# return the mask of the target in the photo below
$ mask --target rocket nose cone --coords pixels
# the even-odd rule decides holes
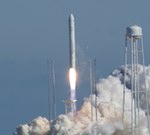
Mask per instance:
[[[74,20],[74,15],[72,14],[70,14],[69,18],[70,20]]]

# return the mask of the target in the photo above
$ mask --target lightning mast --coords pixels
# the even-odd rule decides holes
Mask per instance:
[[[96,73],[96,59],[94,59],[94,86],[95,100],[95,109],[96,107],[95,112],[96,117],[95,117],[97,122],[98,118],[98,111],[97,113],[98,109],[97,106],[98,108],[97,102],[98,98],[97,95],[98,97],[97,93],[98,95],[97,91],[96,82],[97,82]]]
[[[48,72],[48,107],[49,119],[50,122],[52,115],[52,104],[51,91],[50,82],[51,78],[50,71],[50,64],[49,60],[47,60]]]
[[[55,72],[54,61],[52,61],[52,79],[53,93],[53,102],[54,106],[53,111],[53,118],[56,119],[56,98],[55,85]]]
[[[48,59],[47,61],[48,69],[48,99],[49,113],[49,120],[57,118],[56,117],[56,99],[55,84],[55,71],[54,62],[52,59],[51,63]]]
[[[90,60],[90,88],[91,102],[91,121],[93,121],[93,108],[92,101],[93,87],[93,83],[92,70],[92,60]]]

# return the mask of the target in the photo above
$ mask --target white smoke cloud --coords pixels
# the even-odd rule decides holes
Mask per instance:
[[[97,101],[97,106],[95,106],[95,95],[90,95],[89,98],[85,98],[80,110],[78,110],[75,116],[70,113],[66,115],[59,115],[56,119],[56,120],[50,123],[49,122],[46,118],[39,117],[35,119],[29,124],[20,125],[16,130],[15,134],[13,135],[125,135],[130,134],[129,127],[130,129],[130,120],[131,116],[130,112],[126,112],[124,118],[125,116],[125,122],[123,125],[122,120],[123,95],[123,87],[124,70],[123,66],[113,71],[111,76],[110,74],[106,79],[100,79],[98,83],[97,84],[97,90],[98,94]],[[140,118],[139,123],[140,131],[137,131],[142,135],[148,135],[147,122],[147,118],[144,111],[143,110],[141,110],[145,108],[145,97],[140,96],[142,100],[141,102],[141,106],[142,108],[139,112]],[[131,85],[130,81],[131,73],[130,66],[128,66],[127,71],[128,74],[126,82],[127,89],[125,89],[129,92],[127,94],[128,100],[126,100],[125,105],[126,109],[131,109],[131,100],[132,100],[130,91]],[[143,70],[143,66],[139,66],[140,88],[142,91],[144,87],[144,80],[142,74]],[[149,66],[145,68],[146,70],[146,84],[148,89],[147,89],[149,92],[150,84],[150,66]],[[96,119],[96,109],[97,111],[97,122]],[[93,110],[92,112],[91,110],[91,104],[92,106]],[[149,104],[150,106],[150,100],[149,102],[148,100]],[[90,114],[92,113],[93,115]]]
[[[150,65],[146,67],[145,68],[145,78],[144,80],[143,67],[142,65],[138,65],[139,82],[140,86],[139,84],[139,89],[140,91],[144,91],[145,89],[145,84],[146,86],[148,96],[149,98],[150,96]],[[112,75],[119,78],[120,79],[122,84],[125,82],[123,82],[124,78],[124,68],[122,65],[121,67],[113,71]],[[127,75],[126,84],[127,88],[131,89],[131,67],[129,64],[127,67]],[[145,99],[146,99],[144,94],[141,94],[140,97],[141,102],[140,103],[141,108],[144,110],[146,109],[146,103]],[[148,99],[149,109],[150,107],[150,100],[148,97]]]
[[[43,118],[39,116],[39,117],[31,121],[32,122],[28,124],[20,125],[18,126],[15,133],[13,134],[16,135],[47,135],[49,133],[50,127],[50,122],[45,118]]]

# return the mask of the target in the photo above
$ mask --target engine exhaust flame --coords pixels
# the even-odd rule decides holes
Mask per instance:
[[[69,76],[70,88],[71,90],[75,90],[76,88],[76,70],[74,68],[70,68],[69,71]]]

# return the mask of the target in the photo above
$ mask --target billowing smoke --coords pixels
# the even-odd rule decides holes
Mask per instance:
[[[96,86],[98,91],[97,96],[97,106],[95,106],[95,95],[91,95],[87,98],[85,98],[80,110],[77,111],[76,116],[71,113],[65,115],[63,114],[58,116],[55,120],[50,123],[46,118],[39,117],[33,120],[30,124],[20,125],[16,130],[15,135],[125,135],[130,134],[129,130],[131,123],[130,124],[131,113],[127,112],[124,117],[125,121],[124,125],[122,121],[122,116],[123,98],[124,70],[123,66],[113,71],[111,75],[104,79],[100,79]],[[138,125],[139,123],[140,130],[138,131],[140,135],[148,135],[147,122],[147,118],[143,109],[145,108],[145,97],[140,96],[141,100],[140,104],[142,109],[139,110],[140,119]],[[127,94],[128,99],[125,103],[125,107],[131,109],[131,100],[132,100],[130,91],[131,87],[130,79],[131,73],[130,66],[128,66],[127,72],[126,89],[128,92],[128,96]],[[150,89],[150,65],[144,69],[146,69],[146,82],[148,93]],[[142,75],[143,71],[143,67],[139,65],[138,67],[140,80],[140,89],[142,90],[144,87],[144,80]],[[96,119],[96,113],[97,115],[97,122]],[[148,102],[150,106],[150,101],[148,101]],[[92,105],[92,110],[91,108]]]
[[[50,129],[50,125],[49,121],[45,118],[43,118],[39,116],[39,117],[33,120],[32,121],[30,124],[19,125],[17,128],[15,133],[13,134],[16,135],[47,135],[49,133]]]
[[[139,88],[140,91],[144,91],[145,89],[145,84],[146,86],[148,97],[150,97],[150,66],[145,67],[145,72],[143,75],[143,67],[142,65],[138,65],[139,82],[140,83]],[[122,65],[121,67],[117,69],[112,72],[112,75],[119,78],[122,84],[124,83],[124,68]],[[126,82],[126,87],[129,89],[131,89],[131,79],[130,81],[131,77],[131,65],[128,65],[127,68],[126,74],[127,73],[126,81],[125,84]],[[145,99],[146,99],[144,94],[140,94],[140,106],[144,111],[146,108],[146,103]],[[149,107],[150,109],[150,100],[148,100]],[[145,73],[145,78],[144,76]]]

